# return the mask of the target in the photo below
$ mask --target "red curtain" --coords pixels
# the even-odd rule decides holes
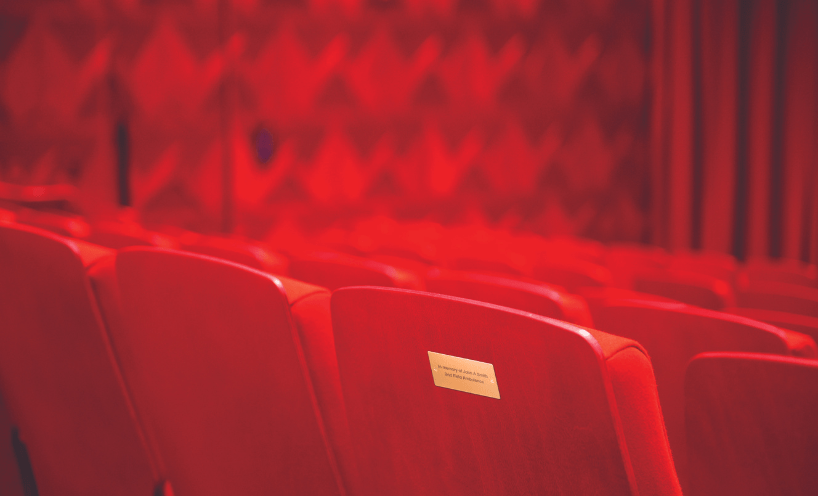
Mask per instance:
[[[653,242],[673,248],[704,249],[732,253],[741,258],[756,256],[787,257],[815,263],[818,259],[818,193],[816,186],[816,128],[818,121],[818,5],[815,0],[729,0],[713,2],[702,0],[655,0],[654,9],[652,152]]]

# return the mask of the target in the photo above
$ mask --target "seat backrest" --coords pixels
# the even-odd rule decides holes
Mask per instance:
[[[103,267],[94,274],[99,299],[109,324],[111,340],[139,415],[149,420],[145,430],[177,494],[215,495],[238,494],[246,496],[266,494],[342,494],[343,490],[305,359],[305,351],[290,310],[290,304],[281,284],[275,277],[234,263],[184,252],[140,247],[120,251],[112,267]]]
[[[684,490],[687,481],[684,420],[684,373],[688,361],[699,353],[715,351],[739,351],[791,355],[785,332],[773,326],[738,316],[707,310],[678,303],[624,300],[609,300],[601,305],[594,316],[597,328],[605,332],[635,340],[645,347],[650,357],[654,370],[665,422],[677,471]]]
[[[489,304],[440,295],[387,288],[345,288],[332,293],[332,315],[339,369],[358,468],[363,475],[359,483],[361,495],[540,494],[635,494],[638,490],[643,494],[680,494],[669,454],[648,359],[637,343],[562,322]],[[442,365],[434,353],[460,358],[465,371],[476,361],[491,365],[495,377],[452,373],[453,389],[434,386],[455,365]],[[491,397],[454,390],[483,380],[477,387],[489,390],[496,385],[498,394]]]
[[[737,285],[736,291],[737,297],[737,306],[742,307],[764,309],[799,314],[818,318],[818,289],[809,287],[803,285],[772,281],[745,281]]]
[[[616,287],[585,287],[577,289],[577,294],[584,299],[588,307],[592,317],[598,312],[600,307],[605,305],[607,301],[614,299],[617,300],[636,300],[659,301],[671,303],[679,303],[674,300],[660,296],[647,293],[643,293],[627,289]]]
[[[803,285],[814,288],[818,287],[818,267],[813,264],[806,264],[799,260],[791,259],[771,259],[759,257],[753,257],[748,260],[740,271],[740,276],[753,281],[769,281]]]
[[[748,496],[777,494],[800,495],[815,494],[818,483],[818,361],[758,354],[730,353],[707,353],[695,357],[688,366],[685,382],[687,432],[691,495],[714,495],[739,494]]]
[[[653,294],[703,308],[718,310],[735,305],[735,296],[731,287],[728,282],[709,275],[692,272],[665,269],[661,270],[646,269],[635,273],[633,281],[633,289],[640,292]]]
[[[729,282],[733,281],[739,264],[733,256],[725,253],[710,251],[681,251],[679,252],[674,252],[669,258],[668,268],[672,270],[691,272],[707,275]]]
[[[592,320],[587,306],[581,297],[567,293],[561,288],[538,282],[527,282],[505,277],[477,273],[431,269],[426,276],[426,288],[430,292],[471,299],[508,307],[593,328]]]
[[[415,289],[420,289],[422,282],[416,274],[379,262],[349,255],[329,252],[316,252],[312,253],[296,255],[291,259],[289,267],[289,275],[293,278],[333,290],[348,286],[366,285]]]
[[[609,269],[601,265],[583,260],[561,256],[557,256],[542,260],[534,266],[532,274],[535,279],[548,283],[564,287],[569,291],[574,291],[581,287],[593,287],[610,286],[613,282],[613,277]]]
[[[739,315],[776,326],[783,329],[786,329],[810,336],[818,343],[818,318],[792,313],[761,309],[749,308],[728,308],[725,312]]]
[[[278,275],[285,275],[287,271],[287,261],[285,257],[252,242],[236,239],[207,236],[200,236],[191,242],[182,244],[183,250],[223,259],[242,264],[255,269]]]
[[[75,238],[85,238],[90,232],[90,225],[82,218],[75,215],[33,210],[32,209],[22,208],[16,212],[16,222],[48,231],[63,236]]]
[[[135,222],[101,221],[94,224],[86,240],[92,243],[114,249],[119,249],[134,246],[155,246],[165,248],[176,248],[176,242],[170,237],[163,234],[146,230],[139,224]]]
[[[19,428],[21,437],[27,446],[40,495],[145,495],[151,493],[157,478],[143,437],[116,366],[86,273],[86,267],[111,251],[65,239],[48,232],[25,226],[0,225],[0,369],[0,388],[12,419]]]
[[[669,265],[670,255],[663,249],[653,246],[629,244],[615,244],[609,247],[604,257],[603,264],[611,271],[613,282],[617,287],[628,288],[632,287],[634,274],[644,268],[657,269],[665,269]]]
[[[16,220],[16,215],[13,211],[0,208],[0,223],[14,223]]]

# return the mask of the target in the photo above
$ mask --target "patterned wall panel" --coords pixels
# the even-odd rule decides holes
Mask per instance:
[[[16,28],[1,40],[3,140],[81,140],[70,133],[89,133],[83,152],[115,163],[112,136],[119,125],[129,136],[132,202],[148,218],[201,228],[238,227],[292,211],[322,213],[327,217],[377,212],[401,216],[429,216],[446,222],[478,217],[544,232],[572,232],[607,239],[643,239],[646,220],[649,27],[649,3],[642,0],[469,0],[316,0],[79,1],[62,3],[36,2],[24,12],[3,15],[3,22]],[[69,171],[67,164],[38,165],[56,144],[30,157],[12,147],[0,151],[4,181],[58,180],[41,170]],[[80,154],[73,167],[90,168],[92,160]],[[38,97],[22,95],[37,80]]]

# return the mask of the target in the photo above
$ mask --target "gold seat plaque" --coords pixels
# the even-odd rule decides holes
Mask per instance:
[[[493,365],[491,364],[428,351],[435,386],[493,398],[500,399],[499,391]]]

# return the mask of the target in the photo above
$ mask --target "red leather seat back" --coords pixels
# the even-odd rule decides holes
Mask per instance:
[[[647,494],[680,494],[667,447],[649,365],[638,344],[557,321],[492,305],[438,295],[386,288],[344,288],[332,294],[332,313],[340,375],[361,481],[361,495],[544,494],[635,494],[637,481]],[[429,351],[493,364],[501,399],[492,398],[434,386]],[[642,388],[633,402],[612,385],[613,361],[622,356],[647,368],[631,367],[628,385]],[[623,422],[617,409],[619,403],[627,406],[643,416],[641,422]],[[649,471],[631,467],[632,459],[648,460]],[[626,441],[626,433],[636,434]]]
[[[115,271],[97,274],[105,315],[121,314],[120,325],[110,325],[111,339],[140,415],[149,420],[147,431],[177,494],[216,495],[262,495],[340,494],[339,474],[330,451],[297,330],[291,317],[289,303],[280,282],[272,276],[231,263],[187,253],[148,248],[129,248],[116,255]]]
[[[426,276],[426,289],[431,292],[486,302],[591,327],[593,324],[587,306],[581,297],[569,294],[560,288],[550,286],[544,283],[530,283],[509,278],[476,273],[449,271],[433,269]]]
[[[111,251],[67,240],[35,228],[0,225],[0,359],[0,386],[11,416],[27,446],[40,495],[145,495],[151,493],[156,480],[146,446],[116,367],[86,273],[86,267]]]
[[[818,481],[818,361],[766,355],[734,353],[709,353],[696,356],[688,366],[685,383],[688,450],[691,495],[716,495],[739,494],[747,496],[781,494],[802,495],[815,494]]]
[[[419,289],[422,283],[418,275],[382,263],[357,257],[335,253],[315,253],[296,257],[290,261],[289,274],[292,278],[334,290],[342,287],[364,285]]]
[[[655,375],[665,422],[677,472],[684,489],[687,481],[684,420],[684,374],[688,361],[699,353],[714,351],[742,351],[790,355],[793,351],[788,348],[787,337],[781,329],[745,318],[676,303],[624,300],[612,300],[602,304],[594,315],[598,330],[635,340],[645,347],[651,359]]]

